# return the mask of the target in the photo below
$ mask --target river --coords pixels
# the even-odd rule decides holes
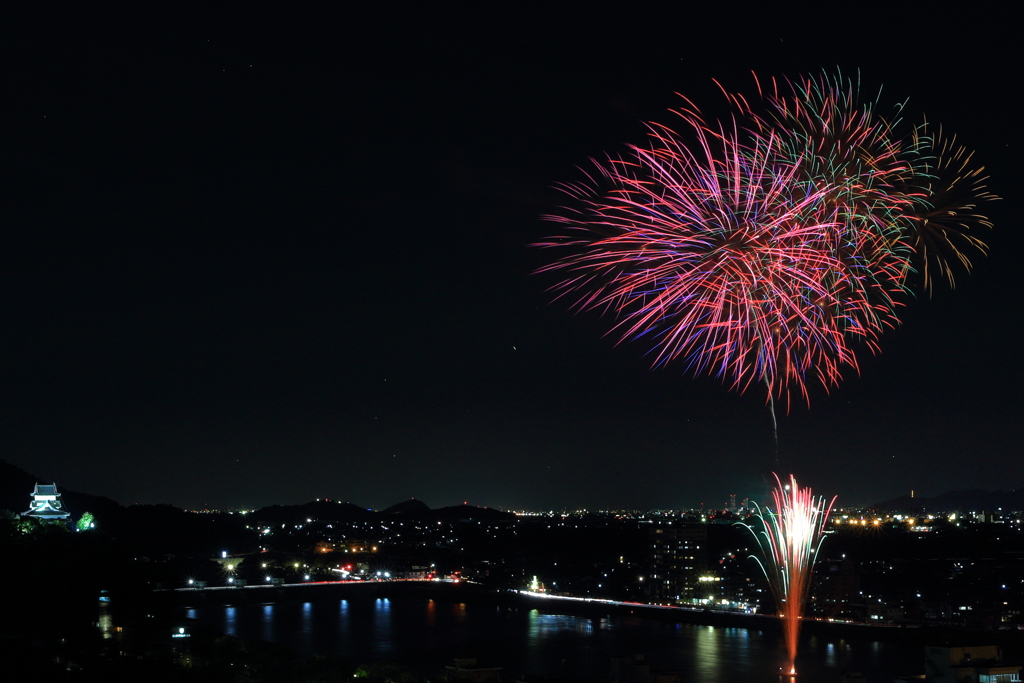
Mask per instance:
[[[733,683],[776,682],[784,657],[780,634],[764,630],[680,624],[628,615],[574,616],[545,613],[532,608],[445,599],[362,596],[342,599],[286,600],[192,607],[186,610],[187,617],[205,622],[209,629],[249,641],[279,642],[303,657],[319,654],[365,662],[386,660],[406,665],[428,674],[440,670],[455,657],[477,657],[480,666],[501,666],[505,679],[530,674],[569,679],[601,680],[609,678],[611,657],[641,655],[654,668],[680,671],[682,682]],[[844,672],[863,672],[868,682],[891,683],[897,675],[923,672],[923,647],[900,644],[826,638],[820,635],[804,635],[798,657],[799,681],[840,682]]]

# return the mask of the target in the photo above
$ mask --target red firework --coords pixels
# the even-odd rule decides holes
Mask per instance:
[[[707,125],[691,107],[677,112],[681,125],[674,128],[652,123],[647,146],[630,146],[624,155],[599,162],[586,183],[563,186],[575,204],[565,215],[549,217],[568,228],[571,236],[551,239],[540,246],[568,246],[574,251],[541,271],[562,271],[567,277],[554,288],[578,310],[597,309],[617,318],[613,331],[621,340],[643,338],[653,347],[654,366],[681,358],[695,374],[714,374],[739,392],[764,383],[769,399],[789,401],[794,392],[809,403],[809,385],[835,386],[846,368],[857,369],[856,345],[876,353],[882,331],[899,323],[894,311],[902,299],[915,252],[927,241],[954,234],[935,215],[932,187],[918,180],[924,167],[920,134],[904,145],[870,106],[859,106],[855,88],[824,76],[787,83],[788,90],[775,83],[762,97],[768,112],[759,117],[743,97],[729,94],[746,126]],[[963,212],[961,223],[979,218]]]

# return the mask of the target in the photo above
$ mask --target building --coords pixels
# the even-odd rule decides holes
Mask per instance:
[[[21,513],[21,517],[29,517],[45,521],[65,521],[70,519],[70,514],[65,510],[59,493],[55,484],[47,485],[37,483],[34,488],[33,497],[28,511]]]
[[[953,683],[959,681],[970,681],[978,683],[1008,683],[1020,681],[1020,672],[1022,667],[1018,665],[1013,666],[1003,663],[1001,649],[996,646],[964,646],[958,647],[936,646],[926,647],[925,680],[934,683]]]
[[[853,619],[862,619],[866,617],[866,606],[861,591],[861,579],[852,560],[846,557],[838,559],[828,559],[821,563],[814,579],[814,586],[810,599],[810,609],[815,615],[830,618]],[[886,615],[886,621],[897,618]]]
[[[670,527],[659,526],[651,529],[649,533],[650,576],[646,584],[648,598],[653,602],[695,604],[703,597],[699,588],[700,577],[704,574],[707,564],[707,528],[703,525]]]

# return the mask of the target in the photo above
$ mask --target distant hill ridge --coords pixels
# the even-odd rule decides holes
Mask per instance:
[[[405,500],[378,512],[350,502],[337,502],[324,499],[297,505],[271,505],[256,510],[248,517],[258,522],[274,521],[288,523],[300,523],[308,519],[331,521],[361,521],[378,519],[385,515],[405,519],[449,521],[468,519],[497,521],[515,519],[515,515],[490,508],[465,505],[446,507],[431,510],[427,504],[417,499]],[[0,458],[0,508],[20,513],[28,509],[32,492],[36,483],[55,483],[52,479],[37,477]],[[101,517],[115,515],[126,508],[109,498],[73,491],[56,482],[65,506],[75,519],[87,511]]]
[[[384,514],[393,514],[406,513],[425,512],[431,509],[422,501],[412,498],[412,499],[395,504],[381,511]]]
[[[393,519],[427,521],[458,521],[462,520],[505,521],[516,519],[516,515],[491,508],[462,505],[432,509],[423,502],[414,499],[393,505],[381,511],[376,511],[353,504],[323,500],[297,505],[273,505],[258,509],[249,515],[249,519],[259,522],[301,523],[307,520],[342,522],[376,520],[385,517]]]
[[[377,511],[348,502],[344,503],[325,500],[319,500],[299,505],[271,505],[255,511],[250,517],[255,521],[273,521],[292,523],[313,519],[328,521],[368,521],[384,517],[428,521],[456,521],[461,520],[506,521],[517,518],[514,514],[485,507],[462,505],[432,509],[422,500],[410,499]],[[902,496],[870,506],[876,510],[985,511],[1024,511],[1024,488],[1007,492],[976,490],[952,491],[933,497],[920,497]],[[0,458],[0,509],[20,513],[28,509],[31,494],[36,483],[54,483],[54,479],[35,476]],[[57,479],[56,483],[65,506],[75,519],[87,511],[99,517],[116,516],[125,508],[108,498],[75,491],[64,487]]]
[[[981,490],[951,491],[932,498],[903,496],[875,505],[873,509],[884,510],[905,510],[909,511],[920,510],[945,511],[959,510],[964,511],[993,511],[1001,509],[1005,511],[1024,511],[1024,488],[1013,491],[1007,492],[1002,491],[992,492]]]

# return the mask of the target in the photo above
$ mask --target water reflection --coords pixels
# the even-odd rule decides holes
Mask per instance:
[[[455,657],[477,657],[488,665],[501,666],[510,679],[524,674],[582,680],[607,679],[612,655],[645,655],[644,663],[655,669],[680,672],[680,680],[707,683],[777,683],[777,672],[785,657],[778,632],[704,626],[597,613],[590,617],[547,614],[531,609],[435,599],[380,599],[370,597],[320,602],[286,601],[196,608],[195,615],[227,634],[247,641],[278,641],[302,657],[320,654],[366,662],[385,659],[409,665],[441,667]],[[868,641],[844,641],[809,635],[802,641],[798,665],[805,681],[838,681],[843,670],[865,671],[869,680],[892,680],[877,676],[883,672],[912,673],[920,669],[921,648]]]
[[[722,649],[722,634],[716,631],[715,626],[698,627],[696,642],[693,648],[693,671],[698,673],[697,680],[714,680],[721,667]]]
[[[377,654],[393,655],[395,642],[393,635],[393,626],[391,616],[391,603],[389,599],[385,598],[377,598],[375,606],[375,622],[374,626],[376,633],[374,648]]]
[[[226,635],[232,636],[236,636],[236,608],[232,606],[225,607],[224,631]]]
[[[337,626],[336,630],[339,634],[340,641],[340,650],[344,652],[352,649],[352,630],[350,625],[349,604],[347,600],[342,599],[339,603]]]
[[[535,609],[529,612],[528,635],[530,642],[535,644],[543,637],[564,632],[572,632],[586,635],[593,632],[593,621],[589,618],[560,615],[543,614]]]
[[[312,602],[305,602],[302,606],[302,615],[300,632],[306,635],[312,634]]]
[[[265,604],[263,607],[262,632],[262,639],[266,641],[273,641],[275,636],[274,611],[275,604]]]

